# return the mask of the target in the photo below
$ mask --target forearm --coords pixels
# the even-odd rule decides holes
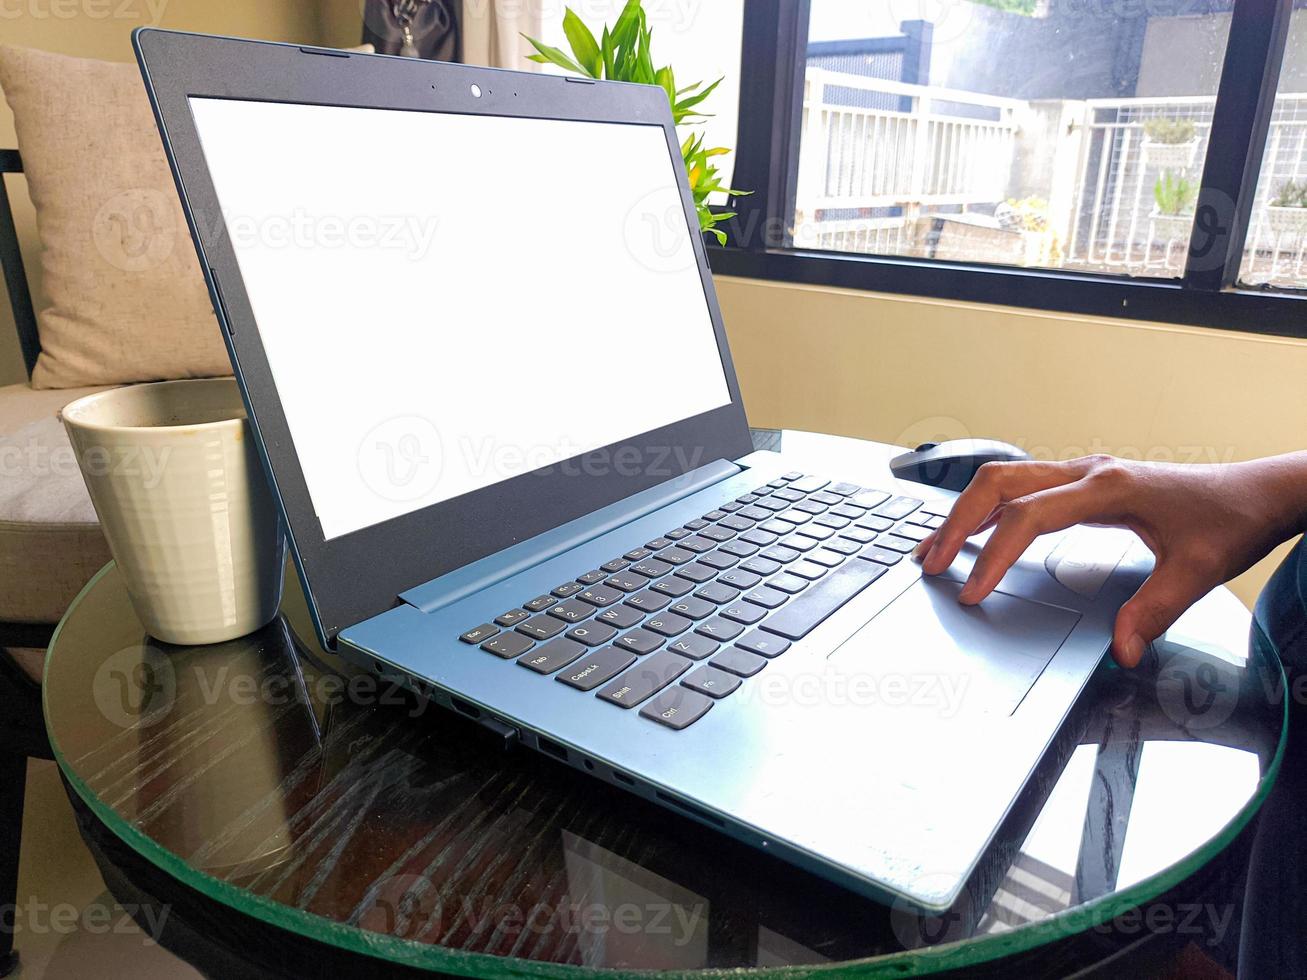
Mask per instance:
[[[1252,461],[1239,465],[1248,468],[1258,505],[1266,508],[1278,543],[1307,531],[1307,452],[1297,452]]]

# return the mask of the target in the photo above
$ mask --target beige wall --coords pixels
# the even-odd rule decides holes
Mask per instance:
[[[1044,458],[1070,457],[1097,450],[1143,458],[1224,461],[1307,448],[1307,342],[1219,331],[717,277],[717,285],[750,420],[756,426],[827,431],[905,445],[964,435],[992,436],[1014,442]],[[1268,561],[1236,583],[1236,591],[1249,602],[1270,570]]]
[[[71,55],[121,61],[133,60],[129,36],[136,27],[147,26],[214,32],[265,39],[327,44],[323,37],[326,28],[345,37],[337,0],[81,0],[10,0],[0,5],[0,43],[44,49]],[[23,241],[26,264],[40,303],[40,275],[34,217],[21,179],[7,178]],[[7,298],[0,302],[0,385],[25,379]],[[0,98],[0,147],[12,148],[16,145],[12,116]],[[358,29],[342,44],[358,43]],[[359,24],[358,6],[354,5],[354,21]]]

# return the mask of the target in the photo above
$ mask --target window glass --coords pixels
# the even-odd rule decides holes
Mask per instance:
[[[1200,0],[1149,0],[1128,4],[1096,0],[886,0],[879,2],[812,0],[795,213],[790,232],[794,247],[1152,277],[1176,277],[1182,274],[1229,23],[1228,5]]]
[[[1244,284],[1307,289],[1307,10],[1294,9],[1291,16],[1289,34],[1241,264],[1240,277]]]

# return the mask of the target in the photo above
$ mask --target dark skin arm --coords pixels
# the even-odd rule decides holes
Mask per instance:
[[[1136,532],[1157,558],[1153,574],[1119,612],[1113,636],[1113,655],[1123,667],[1137,666],[1148,644],[1165,632],[1187,608],[1212,589],[1248,569],[1278,545],[1307,530],[1307,451],[1234,464],[1186,465],[1133,462],[1100,455],[1059,463],[1025,462],[984,465],[956,503],[948,520],[915,551],[926,574],[938,574],[949,567],[968,538],[992,527],[995,531],[984,547],[959,598],[965,604],[977,604],[987,596],[1036,537],[1082,523],[1126,527]]]

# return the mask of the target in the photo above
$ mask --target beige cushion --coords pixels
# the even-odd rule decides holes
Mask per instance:
[[[0,387],[0,622],[56,623],[79,590],[110,557],[72,450],[57,414],[64,405],[99,388],[37,392],[26,385]]]
[[[45,292],[50,303],[37,314],[42,351],[31,380],[35,388],[57,388],[231,374],[230,367],[137,67],[0,46],[0,88],[12,109],[30,192],[36,209]]]

